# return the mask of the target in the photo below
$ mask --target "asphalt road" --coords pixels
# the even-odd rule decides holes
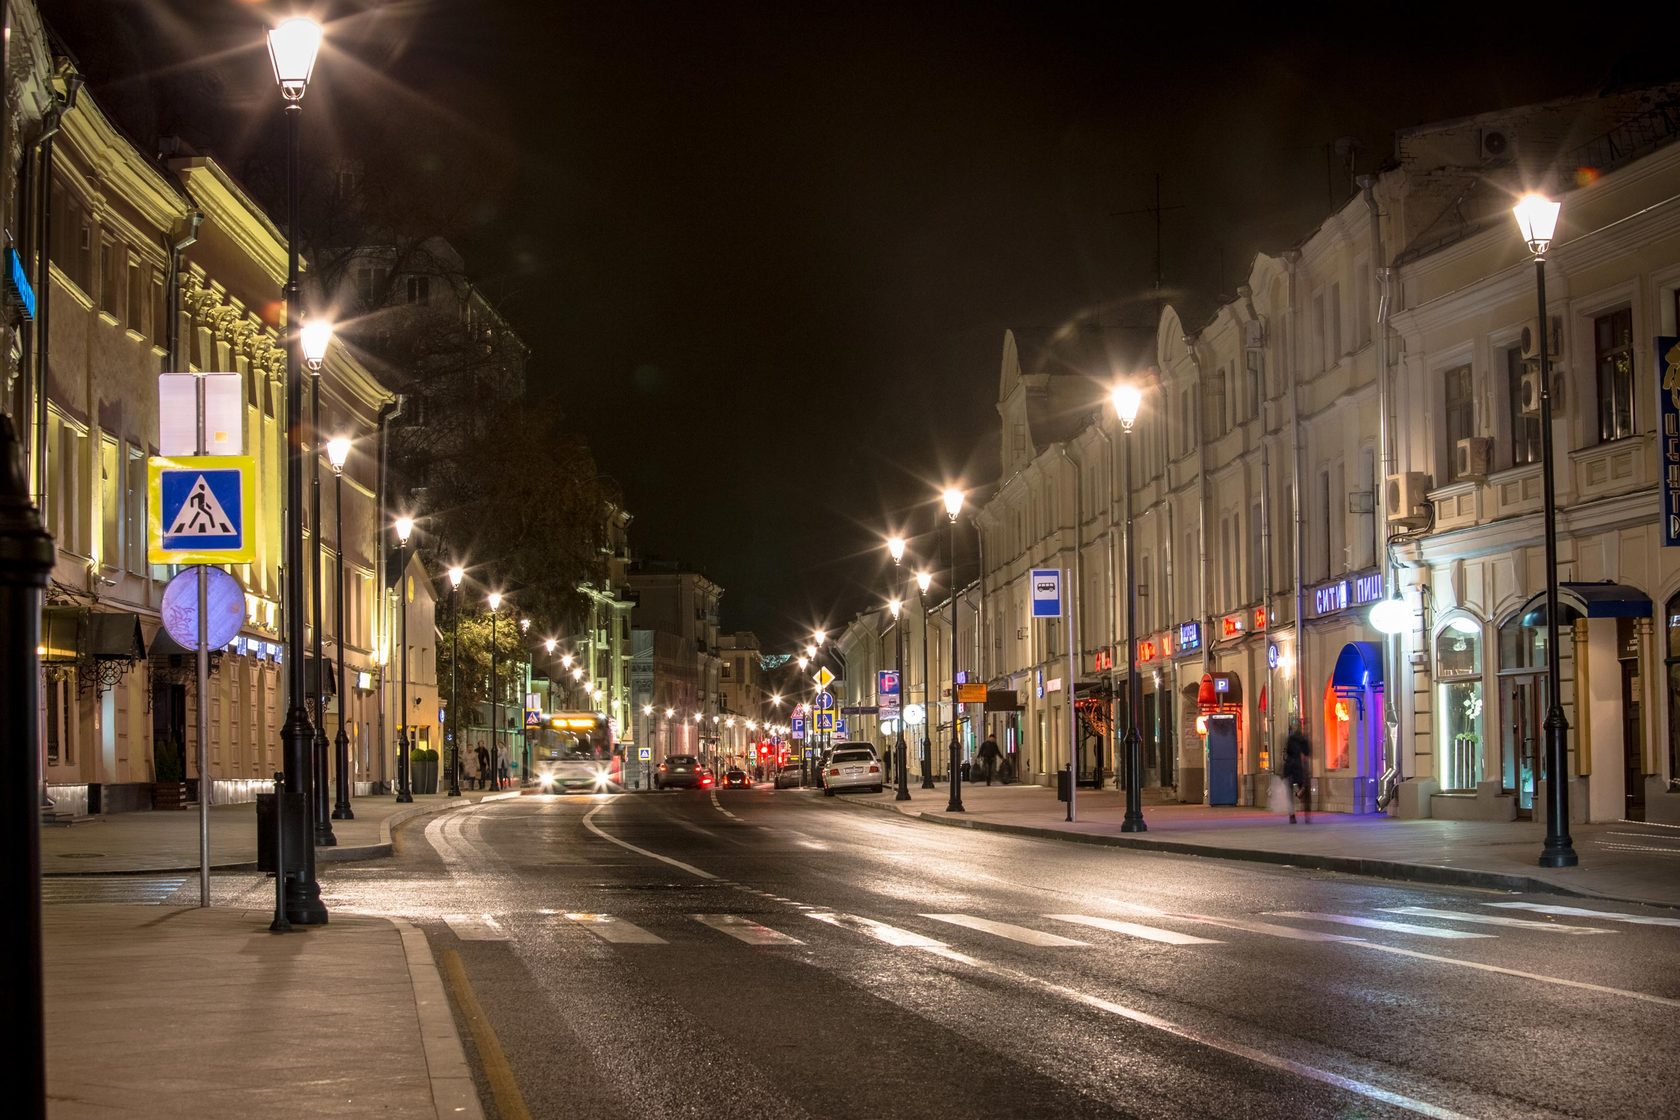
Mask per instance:
[[[941,827],[802,791],[764,790],[519,798],[452,811],[401,832],[397,859],[323,873],[329,906],[404,916],[423,924],[437,953],[457,951],[532,1116],[577,1118],[1082,1117],[1680,1116],[1680,1082],[1673,1078],[1680,979],[1680,914],[1611,903],[1401,885],[1291,869],[1131,852]]]

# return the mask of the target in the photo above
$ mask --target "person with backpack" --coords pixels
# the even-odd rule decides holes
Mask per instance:
[[[1299,796],[1301,803],[1301,813],[1310,825],[1311,795],[1311,751],[1310,744],[1298,720],[1291,720],[1289,735],[1286,740],[1283,767],[1283,775],[1291,790],[1289,822],[1298,823],[1294,807],[1294,797]]]
[[[978,756],[987,787],[992,785],[1002,759],[1002,754],[995,738],[988,736],[979,748]]]

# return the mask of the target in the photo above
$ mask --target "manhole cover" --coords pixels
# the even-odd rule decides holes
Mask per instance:
[[[68,853],[59,853],[55,858],[64,859],[79,859],[106,858],[104,853],[88,852],[72,852]]]

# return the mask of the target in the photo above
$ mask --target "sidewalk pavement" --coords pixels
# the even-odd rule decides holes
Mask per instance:
[[[119,1114],[137,1117],[219,1116],[250,1120],[321,1116],[482,1120],[484,1114],[442,979],[423,932],[403,921],[336,912],[327,925],[270,933],[271,909],[56,903],[43,906],[45,1005],[49,1115],[56,1120]],[[197,808],[179,812],[138,812],[42,829],[42,863],[47,874],[195,871],[199,866]],[[338,847],[317,850],[322,861],[368,859],[392,853],[392,826],[410,818],[517,791],[418,796],[400,807],[391,796],[355,798],[353,821],[334,821]],[[212,865],[223,870],[254,869],[256,849],[254,805],[213,807],[210,824]]]
[[[1571,834],[1580,865],[1562,870],[1537,866],[1545,832],[1544,821],[1500,822],[1392,819],[1383,815],[1313,814],[1310,824],[1289,825],[1287,816],[1261,808],[1145,803],[1146,833],[1121,833],[1125,795],[1116,789],[1077,791],[1075,823],[1066,822],[1066,807],[1051,789],[1035,785],[962,785],[963,813],[946,813],[949,791],[944,782],[927,791],[913,778],[910,801],[897,802],[892,787],[880,794],[843,795],[845,799],[943,824],[1113,846],[1287,865],[1419,882],[1572,895],[1680,908],[1680,828],[1635,822],[1572,825]]]

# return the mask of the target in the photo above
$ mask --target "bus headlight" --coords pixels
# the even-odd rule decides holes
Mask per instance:
[[[598,789],[605,789],[610,785],[611,777],[610,770],[606,769],[598,769],[595,774],[595,784]]]

